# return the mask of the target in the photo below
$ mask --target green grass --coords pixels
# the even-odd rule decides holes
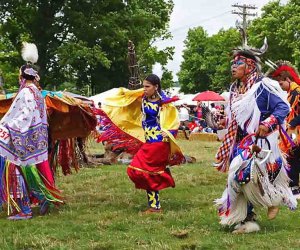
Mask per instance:
[[[79,173],[68,176],[58,176],[57,181],[58,185],[64,192],[66,199],[66,205],[52,209],[51,213],[43,217],[36,215],[32,220],[11,222],[6,220],[4,211],[0,219],[1,226],[0,249],[300,249],[300,240],[298,236],[300,228],[299,211],[291,212],[283,207],[275,221],[267,221],[265,210],[258,210],[261,232],[249,235],[231,235],[230,229],[221,227],[218,223],[217,211],[213,205],[213,200],[221,196],[226,182],[226,174],[222,174],[216,171],[211,165],[218,143],[179,141],[185,152],[197,158],[198,163],[172,167],[172,172],[176,182],[176,188],[172,189],[161,190],[161,201],[164,211],[163,215],[140,215],[140,211],[146,209],[147,203],[145,191],[141,190],[136,190],[126,174],[126,166],[117,165],[81,169]],[[98,149],[94,147],[93,151],[101,151],[101,145]],[[182,238],[178,237],[182,232],[186,237]]]

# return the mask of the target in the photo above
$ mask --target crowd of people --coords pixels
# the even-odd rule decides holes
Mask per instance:
[[[219,105],[215,105],[215,103],[210,103],[210,107],[206,106],[205,104],[200,101],[198,101],[196,106],[184,104],[177,106],[179,114],[179,118],[180,122],[179,130],[183,131],[187,139],[191,133],[196,133],[200,132],[207,133],[215,133],[219,130],[223,130],[226,126],[226,122],[225,105],[223,104]]]

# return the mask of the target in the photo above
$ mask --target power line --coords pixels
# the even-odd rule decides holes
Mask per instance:
[[[248,26],[247,16],[257,16],[257,13],[250,13],[248,10],[248,9],[253,10],[258,8],[254,5],[247,5],[245,4],[241,5],[237,3],[238,4],[234,4],[231,6],[239,9],[239,11],[235,10],[232,11],[232,14],[236,14],[240,16],[241,17],[243,21],[242,22],[242,26],[244,30],[245,32]],[[237,24],[239,24],[238,22]]]
[[[226,11],[224,12],[219,14],[215,16],[209,18],[203,19],[194,23],[188,25],[182,26],[172,30],[170,30],[170,33],[174,33],[196,25],[200,26],[199,22],[200,23],[201,23],[212,20],[218,17],[222,16],[226,14],[231,13],[231,11]],[[154,41],[156,42],[154,43],[163,42],[167,40],[168,40],[170,39],[163,40],[162,38],[160,38]]]
[[[190,26],[199,25],[199,23],[203,23],[204,22],[209,21],[216,18],[224,15],[231,12],[232,11],[228,11],[224,12],[215,16],[201,20],[198,21],[194,23],[187,25],[179,27],[173,30],[170,30],[171,33],[172,31],[172,33],[177,31],[183,29],[190,27]]]

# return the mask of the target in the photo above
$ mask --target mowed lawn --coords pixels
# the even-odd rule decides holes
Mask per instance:
[[[26,221],[7,221],[4,210],[1,214],[0,222],[1,226],[0,249],[300,249],[300,211],[290,212],[287,208],[282,208],[277,218],[272,221],[267,221],[265,209],[258,210],[261,232],[247,235],[231,235],[231,229],[219,226],[217,213],[212,200],[221,196],[226,183],[226,174],[218,173],[212,166],[213,158],[219,143],[192,141],[179,141],[185,153],[197,157],[197,163],[173,167],[172,172],[176,182],[176,188],[171,188],[161,191],[161,201],[164,214],[141,215],[140,211],[146,210],[147,202],[145,191],[141,190],[136,190],[126,174],[126,166],[122,165],[106,166],[100,166],[96,168],[83,168],[77,173],[67,176],[59,176],[56,183],[63,191],[66,198],[66,205],[52,209],[50,214],[43,217],[36,215],[33,219]],[[97,145],[98,149],[93,146],[93,151],[102,151],[101,145]]]

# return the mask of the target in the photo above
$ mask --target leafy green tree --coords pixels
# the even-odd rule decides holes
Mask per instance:
[[[54,68],[56,51],[61,42],[56,35],[64,30],[57,21],[56,15],[60,12],[63,1],[53,0],[55,1],[42,1],[34,0],[24,1],[13,0],[8,2],[0,1],[0,17],[3,22],[3,28],[1,33],[8,37],[10,41],[17,50],[20,51],[22,41],[27,41],[36,43],[39,51],[39,57],[38,64],[40,68],[39,71],[42,81],[44,84],[51,81],[51,83],[62,80],[57,75],[57,79],[49,79],[48,76],[50,71]],[[23,63],[20,56],[18,62],[13,65],[19,68]]]
[[[172,72],[168,70],[165,68],[163,68],[163,73],[161,79],[162,89],[167,89],[174,86],[175,85],[175,81],[174,83]]]
[[[264,6],[262,16],[254,20],[249,28],[249,37],[250,43],[255,45],[258,47],[262,45],[264,37],[267,37],[269,47],[265,57],[275,61],[281,59],[291,61],[299,70],[300,66],[300,32],[299,34],[300,26],[300,4],[298,0],[289,0],[286,5],[283,5],[278,1],[271,2]]]
[[[231,29],[225,30],[221,29],[218,33],[208,38],[207,47],[205,53],[205,63],[210,80],[209,89],[221,92],[229,88],[229,86],[232,81],[231,76],[231,72],[230,63],[232,55],[232,49],[237,47],[241,43],[238,31],[232,28]]]
[[[204,62],[205,62],[205,58],[204,54],[207,46],[208,36],[206,32],[202,27],[197,27],[199,28],[190,29],[188,33],[187,39],[184,41],[186,48],[183,53],[183,60],[180,71],[178,75],[179,82],[181,86],[181,91],[187,93],[195,93],[207,89],[209,82],[209,78]]]
[[[184,60],[181,66],[181,70],[178,74],[182,92],[195,93],[200,91],[211,90],[221,91],[227,89],[231,80],[230,75],[230,56],[232,49],[240,43],[238,33],[235,29],[221,30],[216,34],[210,37],[205,32],[202,27],[200,27],[193,30],[190,30],[186,42],[186,49],[183,56]]]
[[[2,87],[5,91],[6,92],[13,92],[17,90],[18,86],[18,67],[14,66],[14,65],[18,60],[18,53],[15,49],[14,47],[6,37],[2,36],[2,38],[0,35],[0,78]]]
[[[164,39],[171,35],[167,31],[169,19],[173,6],[172,1],[156,0],[151,1],[135,0],[92,1],[88,0],[54,0],[50,1],[36,0],[12,0],[8,2],[0,2],[0,18],[3,22],[3,29],[0,34],[7,36],[14,47],[19,49],[23,40],[36,43],[39,50],[39,60],[40,72],[43,86],[51,89],[54,85],[57,90],[62,83],[67,82],[69,86],[72,82],[78,90],[85,89],[88,84],[94,93],[118,86],[127,86],[129,74],[127,62],[127,43],[129,39],[135,43],[138,55],[143,59],[140,63],[142,72],[150,72],[155,61],[164,65],[173,54],[172,48],[161,51],[151,45],[157,37]],[[12,65],[18,66],[22,63],[19,58],[19,62]]]
[[[241,39],[237,30],[233,28],[226,30],[221,30],[216,34],[209,37],[201,26],[189,31],[187,38],[185,42],[186,46],[180,71],[178,75],[182,91],[193,93],[209,89],[215,90],[219,92],[228,88],[231,81],[230,64],[232,49],[241,45]],[[269,48],[264,58],[268,58],[274,61],[281,59],[291,61],[299,70],[300,66],[300,18],[299,14],[300,10],[300,5],[298,0],[289,0],[286,5],[281,5],[279,1],[271,2],[264,6],[262,16],[254,20],[251,24],[248,31],[249,44],[256,47],[262,46],[264,37],[268,38]]]

